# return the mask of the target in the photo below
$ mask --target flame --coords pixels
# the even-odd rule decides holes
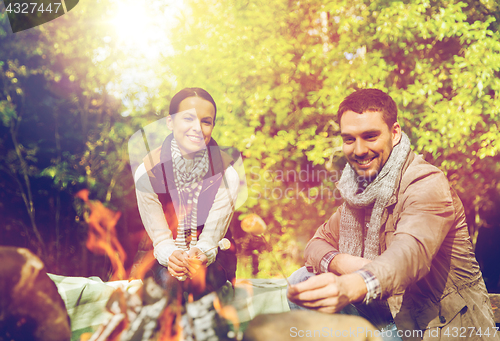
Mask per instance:
[[[115,226],[121,216],[121,212],[116,212],[107,208],[99,200],[89,200],[89,192],[86,188],[74,195],[83,200],[90,210],[90,215],[85,215],[85,220],[89,225],[88,236],[86,244],[87,248],[92,252],[100,255],[104,254],[108,256],[111,262],[114,271],[111,280],[122,280],[126,278],[126,273],[124,267],[124,263],[126,258],[126,254],[117,237]]]
[[[206,265],[202,265],[200,261],[196,258],[190,258],[189,261],[192,266],[196,263],[200,263],[198,265],[199,267],[194,275],[189,281],[189,287],[188,291],[196,295],[196,294],[200,294],[204,292],[206,287],[206,273],[207,269]]]
[[[177,296],[165,309],[163,313],[159,318],[161,326],[157,340],[160,341],[183,341],[183,330],[180,324],[181,318],[181,310],[182,294],[180,290],[177,291]]]
[[[159,320],[161,327],[157,341],[182,341],[182,328],[179,323],[181,318],[180,309],[172,309],[169,305],[164,311],[164,313],[160,316]]]
[[[237,310],[232,306],[230,305],[222,306],[222,305],[218,297],[216,296],[213,303],[215,309],[220,316],[225,319],[229,321],[233,324],[235,334],[238,335],[240,323],[239,325],[239,319],[237,314]]]
[[[148,270],[152,268],[152,267],[155,263],[156,259],[154,255],[154,250],[149,250],[144,256],[138,266],[133,276],[130,277],[129,280],[130,281],[134,279],[139,279],[144,280],[146,274]]]

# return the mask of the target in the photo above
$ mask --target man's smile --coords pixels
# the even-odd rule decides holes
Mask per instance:
[[[355,162],[360,166],[363,168],[368,168],[370,165],[372,161],[376,159],[376,156],[371,158],[361,160],[355,159]]]

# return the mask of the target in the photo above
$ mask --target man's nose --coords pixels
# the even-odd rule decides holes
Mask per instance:
[[[363,157],[368,153],[368,149],[365,144],[361,141],[357,140],[355,143],[354,149],[354,153],[356,157]]]

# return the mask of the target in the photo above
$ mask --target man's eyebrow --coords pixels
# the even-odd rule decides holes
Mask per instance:
[[[376,134],[380,134],[381,132],[381,130],[379,129],[374,129],[370,130],[364,131],[359,135]],[[343,137],[348,137],[353,135],[349,133],[348,133],[341,133],[340,136]]]
[[[368,134],[379,133],[377,134],[381,133],[381,130],[380,129],[371,129],[373,130],[369,130],[362,133],[362,135]]]

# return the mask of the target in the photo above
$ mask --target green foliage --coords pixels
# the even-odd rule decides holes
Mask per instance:
[[[401,124],[410,137],[415,150],[445,171],[465,202],[472,230],[485,222],[474,217],[489,199],[485,191],[498,187],[498,148],[499,94],[500,40],[496,19],[500,14],[498,6],[484,2],[431,1],[394,2],[380,1],[330,2],[318,1],[294,2],[282,1],[227,1],[188,1],[188,9],[182,15],[172,38],[175,54],[164,60],[179,81],[178,88],[195,84],[205,87],[216,96],[221,114],[217,132],[219,141],[238,147],[244,154],[250,195],[240,219],[248,212],[258,213],[269,224],[269,236],[277,241],[298,241],[299,247],[292,250],[275,246],[274,252],[286,262],[291,258],[297,267],[301,262],[300,251],[316,228],[329,217],[339,202],[335,201],[334,182],[342,168],[341,147],[335,115],[339,102],[355,89],[373,87],[388,91],[399,105]],[[265,275],[271,274],[273,267],[265,253],[260,256]],[[297,178],[302,170],[309,175],[307,181]],[[316,192],[328,193],[331,197],[313,197]],[[251,246],[245,254],[252,256]],[[310,180],[318,172],[319,179]]]
[[[123,4],[112,1],[81,3],[66,15],[45,25],[12,35],[8,34],[6,14],[0,15],[0,171],[2,175],[0,210],[6,216],[5,229],[36,242],[24,244],[34,249],[47,243],[47,260],[64,240],[78,240],[77,246],[66,242],[65,248],[79,250],[68,254],[85,259],[84,244],[85,228],[73,206],[72,193],[85,186],[98,199],[124,213],[123,232],[141,228],[136,212],[133,185],[126,152],[127,141],[134,132],[166,114],[172,94],[186,86],[199,86],[208,90],[217,101],[218,113],[214,136],[220,145],[237,147],[243,154],[250,197],[234,218],[231,225],[240,246],[240,276],[281,277],[268,254],[271,250],[288,274],[303,263],[302,250],[318,226],[329,218],[341,201],[334,185],[344,164],[335,113],[341,100],[357,88],[376,87],[389,92],[398,104],[400,121],[415,150],[444,171],[464,201],[472,231],[492,224],[490,217],[500,204],[493,194],[500,190],[498,149],[500,105],[500,6],[493,1],[480,0],[406,1],[291,1],[186,0],[178,13],[175,27],[168,33],[172,50],[153,63],[145,63],[138,52],[124,48],[109,19]],[[240,220],[250,213],[257,213],[268,224],[267,238],[274,249],[240,230]],[[130,71],[150,71],[156,78],[138,85],[116,90]],[[172,5],[167,0],[152,3],[154,12]],[[89,271],[82,266],[74,270],[84,276]],[[52,264],[57,264],[57,252]]]
[[[5,244],[29,247],[43,258],[51,272],[64,271],[68,274],[86,275],[90,265],[76,262],[77,266],[67,261],[72,257],[87,259],[85,247],[86,231],[73,207],[73,195],[80,189],[86,187],[91,191],[93,198],[97,198],[116,209],[127,210],[135,208],[134,202],[129,201],[133,188],[126,155],[126,141],[133,128],[128,119],[120,117],[121,102],[104,91],[113,76],[111,69],[111,60],[95,63],[93,53],[105,44],[98,34],[106,24],[88,27],[88,20],[100,12],[93,6],[81,5],[69,14],[45,25],[15,34],[0,35],[0,174],[5,181],[2,186],[2,224],[1,228]],[[5,13],[0,16],[1,32],[6,31]]]

